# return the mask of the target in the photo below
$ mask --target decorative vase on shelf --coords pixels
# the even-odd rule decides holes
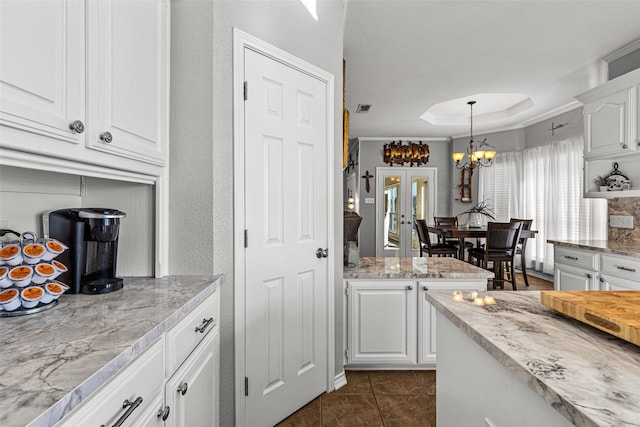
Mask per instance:
[[[608,191],[608,186],[604,185],[606,186],[599,186],[599,190],[600,192],[604,192]]]

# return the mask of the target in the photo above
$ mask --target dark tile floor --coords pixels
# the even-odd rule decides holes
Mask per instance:
[[[417,370],[413,371],[400,370],[380,371],[352,371],[346,370],[347,385],[329,394],[323,394],[280,423],[278,427],[357,426],[369,426],[436,427],[436,371]],[[526,287],[521,274],[517,272],[516,283],[519,291],[553,290],[553,283],[530,275],[528,277],[530,286]],[[512,290],[507,285],[505,290]]]
[[[323,394],[277,425],[282,427],[313,426],[400,426],[407,427],[414,426],[435,427],[435,371],[346,371],[347,385],[329,394]]]

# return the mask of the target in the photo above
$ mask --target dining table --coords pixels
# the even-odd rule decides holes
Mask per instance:
[[[428,225],[428,232],[436,234],[445,238],[459,239],[459,245],[458,258],[464,261],[465,243],[465,239],[476,238],[479,245],[479,239],[487,237],[487,232],[488,228],[486,225],[478,227],[471,227],[467,225]],[[528,283],[525,264],[525,255],[527,239],[534,238],[538,230],[521,230],[520,239],[522,239],[521,255],[522,273],[527,287]],[[501,262],[499,266],[494,266],[497,281],[502,281],[504,273]],[[494,280],[494,288],[496,283]]]
[[[448,239],[458,239],[460,243],[460,249],[465,248],[465,239],[477,239],[486,238],[488,228],[486,225],[479,227],[472,227],[465,225],[428,225],[428,231]],[[526,247],[526,239],[533,238],[538,233],[537,230],[521,230],[520,237],[521,239],[525,239],[523,246],[523,252]],[[464,250],[460,250],[458,253],[458,258],[464,261]]]

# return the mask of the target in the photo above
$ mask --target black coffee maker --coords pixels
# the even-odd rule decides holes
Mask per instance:
[[[123,287],[123,279],[115,277],[120,219],[127,215],[123,212],[114,209],[96,208],[72,208],[50,212],[48,216],[49,228],[49,236],[67,245],[69,249],[56,258],[68,267],[68,271],[62,274],[58,279],[70,286],[69,292],[92,294],[106,293],[118,290]]]

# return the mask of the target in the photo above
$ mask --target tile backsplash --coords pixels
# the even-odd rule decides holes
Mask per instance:
[[[608,215],[618,215],[633,216],[634,229],[614,228],[608,227],[608,240],[629,243],[640,243],[640,198],[616,198],[608,200]]]

